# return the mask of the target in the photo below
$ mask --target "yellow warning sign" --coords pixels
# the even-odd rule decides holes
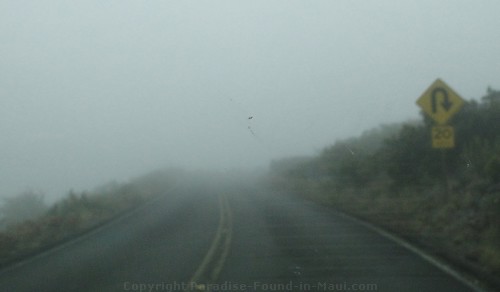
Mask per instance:
[[[435,148],[454,148],[455,146],[454,128],[451,126],[433,126],[432,129],[432,147]]]
[[[464,103],[463,99],[445,83],[441,80],[437,79],[422,95],[417,101],[417,104],[434,120],[439,124],[444,124],[455,114],[460,110]]]

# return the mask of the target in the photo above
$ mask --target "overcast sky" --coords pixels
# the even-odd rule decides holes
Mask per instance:
[[[419,109],[414,102],[436,78],[440,77],[466,99],[481,98],[489,86],[500,90],[500,1],[437,1],[433,0],[395,1],[268,1],[160,1],[120,0],[108,1],[0,0],[0,196],[9,196],[29,188],[42,190],[49,196],[59,196],[71,188],[82,191],[113,179],[121,181],[156,168],[174,166],[193,169],[249,167],[266,166],[270,159],[294,155],[311,155],[337,140],[361,134],[365,130],[384,124],[419,118]]]

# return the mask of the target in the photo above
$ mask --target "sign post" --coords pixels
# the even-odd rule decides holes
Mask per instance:
[[[437,79],[420,97],[417,101],[417,105],[419,105],[425,113],[438,124],[432,128],[431,138],[432,136],[432,148],[447,149],[454,148],[454,128],[446,124],[450,118],[458,112],[462,107],[464,103],[463,99],[441,79]]]
[[[437,149],[441,149],[442,153],[442,164],[443,174],[446,182],[448,194],[450,191],[450,186],[447,171],[445,155],[445,149],[451,149],[455,147],[455,137],[454,128],[446,124],[452,116],[456,114],[462,107],[464,103],[463,99],[441,79],[437,79],[420,97],[416,102],[428,116],[434,120],[437,125],[433,126],[431,130],[431,147]]]

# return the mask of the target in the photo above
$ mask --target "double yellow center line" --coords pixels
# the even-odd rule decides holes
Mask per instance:
[[[211,245],[205,256],[193,275],[190,280],[190,286],[199,291],[207,291],[205,284],[213,282],[217,279],[223,267],[229,252],[232,236],[232,216],[227,196],[223,195],[218,195],[220,214],[218,227]]]

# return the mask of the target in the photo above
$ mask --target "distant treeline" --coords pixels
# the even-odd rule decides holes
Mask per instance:
[[[488,88],[486,95],[479,100],[467,101],[461,110],[448,123],[455,128],[455,147],[451,149],[432,149],[431,144],[431,128],[434,122],[422,113],[422,120],[393,125],[385,125],[366,132],[358,137],[340,141],[326,148],[316,157],[293,157],[272,162],[270,180],[273,186],[279,189],[294,192],[382,226],[415,242],[467,269],[475,271],[477,275],[496,278],[500,284],[500,204],[500,91]]]

